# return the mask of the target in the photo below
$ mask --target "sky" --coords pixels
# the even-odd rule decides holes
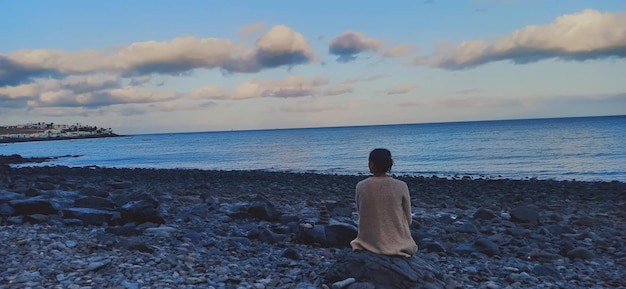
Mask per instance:
[[[251,1],[133,1],[23,0],[0,2],[0,126],[36,122],[92,125],[112,128],[115,133],[133,134],[417,123],[585,116],[626,115],[626,0],[574,0],[546,1],[536,0],[316,1],[312,2],[271,0]]]

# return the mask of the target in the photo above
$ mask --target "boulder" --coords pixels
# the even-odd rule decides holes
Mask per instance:
[[[596,255],[591,251],[585,248],[579,247],[577,247],[567,252],[567,256],[571,259],[591,259],[596,258]]]
[[[465,233],[476,234],[478,233],[478,229],[477,228],[473,223],[469,222],[465,223],[455,230],[457,230],[457,232]]]
[[[124,223],[132,223],[130,222],[143,223],[150,222],[158,224],[164,224],[165,222],[164,218],[160,214],[158,210],[158,202],[155,206],[155,203],[145,200],[141,200],[139,201],[132,201],[122,206],[119,210],[121,214],[121,222]]]
[[[54,190],[56,188],[54,184],[50,182],[42,182],[37,185],[37,187],[38,189],[43,190]]]
[[[259,231],[258,239],[263,242],[271,244],[274,244],[282,242],[286,239],[288,238],[288,236],[284,234],[280,234],[273,232],[269,229],[265,228],[262,228],[260,232]]]
[[[124,192],[118,192],[111,195],[111,199],[117,207],[120,207],[131,202],[138,201],[144,201],[152,203],[154,206],[158,206],[159,202],[151,195],[146,192],[144,192],[122,191]]]
[[[114,210],[115,206],[114,202],[108,199],[100,197],[94,196],[89,196],[81,198],[74,200],[74,207],[87,208],[97,209],[104,210]]]
[[[424,250],[427,252],[446,252],[446,250],[444,246],[439,242],[431,240],[423,240],[419,245],[420,250]]]
[[[331,264],[325,276],[325,283],[329,285],[351,278],[357,283],[362,284],[369,284],[375,288],[391,289],[396,288],[444,288],[448,282],[449,278],[431,262],[422,259],[415,256],[411,257],[389,256],[377,254],[362,250],[356,251],[349,249],[345,249],[338,253],[335,258],[335,262]]]
[[[123,189],[128,189],[132,187],[133,185],[134,184],[130,181],[115,181],[110,184],[111,188],[118,190]]]
[[[0,203],[0,216],[10,216],[14,214],[15,212],[15,211],[9,204],[5,203]]]
[[[490,210],[482,208],[480,208],[473,214],[473,218],[475,219],[490,220],[497,217],[497,215],[493,212]]]
[[[106,223],[110,224],[116,221],[120,218],[120,214],[117,212],[102,210],[87,208],[69,208],[62,211],[64,219],[77,219],[81,220],[84,224],[94,225],[98,226]]]
[[[93,186],[83,186],[79,191],[79,193],[83,196],[92,196],[101,197],[105,198],[109,196],[109,193],[105,190],[99,187]]]
[[[326,240],[325,244],[328,246],[345,247],[350,246],[350,242],[356,238],[358,233],[358,230],[356,226],[347,223],[339,222],[332,222],[329,224],[325,225],[325,230]]]
[[[546,279],[555,280],[561,280],[563,279],[560,273],[556,267],[555,266],[547,265],[538,265],[534,267],[533,266],[532,272],[534,275],[546,278]]]
[[[511,221],[521,223],[526,223],[537,224],[539,215],[536,209],[533,208],[529,206],[521,206],[514,209],[510,212],[511,217]]]
[[[258,219],[266,221],[280,221],[281,216],[282,214],[275,208],[273,204],[268,201],[264,200],[258,200],[251,203],[248,208],[248,213]]]
[[[554,236],[559,236],[563,234],[572,234],[576,232],[572,229],[573,228],[566,226],[554,225],[550,225],[545,227],[545,230]]]
[[[8,203],[14,208],[16,214],[24,215],[39,214],[58,214],[58,211],[49,200],[41,197],[35,197],[19,200],[13,200]]]
[[[14,200],[22,199],[26,197],[25,194],[12,192],[0,189],[0,203],[4,203]]]
[[[313,245],[318,244],[325,247],[333,247],[344,248],[350,246],[350,242],[356,238],[359,230],[353,225],[341,222],[332,222],[329,224],[317,224],[313,226],[301,225],[296,238],[303,243]]]
[[[468,255],[472,253],[480,253],[484,254],[488,256],[492,256],[498,254],[499,254],[499,250],[498,246],[490,240],[486,238],[479,238],[469,242],[463,243],[453,249],[453,251],[461,255]]]

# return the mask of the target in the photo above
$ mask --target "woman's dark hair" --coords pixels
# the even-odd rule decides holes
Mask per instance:
[[[388,172],[391,170],[393,163],[391,153],[389,150],[382,148],[378,148],[371,151],[369,155],[369,161],[373,163],[375,171],[372,173],[379,174],[383,174]]]

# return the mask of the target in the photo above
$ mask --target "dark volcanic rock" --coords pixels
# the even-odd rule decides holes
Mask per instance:
[[[424,240],[423,242],[419,244],[419,249],[424,250],[428,252],[446,252],[446,250],[444,246],[440,243],[436,241],[428,240]]]
[[[557,225],[549,225],[551,226],[546,226],[545,229],[551,234],[555,236],[559,236],[563,234],[572,234],[576,232],[572,229],[573,228]]]
[[[79,198],[74,201],[74,207],[87,208],[97,209],[104,210],[112,210],[116,207],[115,206],[114,202],[108,199],[100,197],[93,196],[89,196],[87,197]]]
[[[91,196],[107,198],[110,194],[105,190],[100,187],[91,185],[89,185],[81,188],[79,191],[81,196]]]
[[[532,270],[533,273],[537,276],[542,276],[555,280],[559,280],[563,279],[561,275],[557,269],[553,266],[541,265],[536,265]]]
[[[358,231],[356,227],[350,224],[339,222],[333,222],[330,224],[318,224],[311,227],[301,226],[296,238],[302,243],[314,245],[318,244],[327,247],[336,247],[341,248],[350,246],[351,241],[356,238]]]
[[[162,224],[166,222],[158,210],[158,204],[155,205],[152,201],[141,200],[137,201],[130,202],[121,207],[118,211],[121,213],[122,223],[127,223],[134,222],[141,223],[150,222],[158,224]]]
[[[54,207],[50,200],[40,197],[35,197],[26,199],[18,200],[13,200],[8,203],[15,209],[16,213],[21,215],[40,214],[58,214],[58,210]]]
[[[0,203],[0,215],[3,216],[10,216],[14,214],[15,212],[15,211],[9,204],[5,203]]]
[[[283,242],[287,237],[287,235],[283,234],[279,234],[272,231],[266,228],[263,228],[259,233],[258,238],[260,241],[271,244],[275,244],[281,242]]]
[[[111,188],[118,190],[121,189],[128,189],[132,187],[133,185],[133,183],[129,181],[117,181],[110,184]]]
[[[457,230],[458,232],[465,233],[475,234],[478,233],[478,230],[474,224],[470,222],[467,222],[460,226]]]
[[[41,190],[53,190],[55,189],[55,185],[53,183],[47,182],[42,182],[38,184],[37,188]]]
[[[482,208],[480,208],[473,214],[473,218],[475,219],[490,220],[497,217],[497,215],[493,212],[490,210]]]
[[[514,209],[510,212],[511,217],[511,221],[512,221],[520,223],[526,223],[537,224],[538,219],[539,215],[536,209],[533,208],[529,206],[521,206]]]
[[[498,254],[499,250],[498,246],[490,240],[486,238],[479,238],[470,242],[460,244],[460,245],[453,249],[453,251],[462,255],[468,255],[475,252],[484,254],[488,256],[492,256]]]
[[[358,229],[354,226],[350,224],[339,222],[332,222],[326,226],[325,224],[326,245],[329,246],[345,247],[350,246],[350,242],[356,238],[358,233]]]
[[[371,283],[377,288],[445,288],[447,281],[442,271],[438,269],[431,263],[423,259],[414,256],[409,258],[394,256],[388,256],[376,254],[366,251],[354,251],[347,249],[337,254],[335,263],[330,266],[326,275],[326,283],[330,284],[350,278],[354,278],[358,282]]]
[[[117,212],[87,208],[70,208],[63,210],[63,218],[70,219],[78,219],[86,224],[95,225],[101,225],[104,223],[111,223],[120,219],[120,214]]]
[[[154,206],[158,206],[159,202],[151,195],[145,192],[122,191],[124,192],[119,192],[112,194],[111,199],[117,207],[121,207],[131,202],[140,201],[145,201],[150,203]]]
[[[591,251],[585,248],[579,247],[577,247],[567,252],[567,256],[571,259],[591,259],[596,258],[596,255]]]
[[[25,195],[23,194],[13,192],[2,190],[0,190],[0,203],[4,203],[8,202],[12,200],[22,199],[25,198]]]
[[[281,213],[275,208],[273,204],[266,200],[259,200],[252,202],[248,208],[248,213],[257,218],[261,220],[270,221],[280,221]]]

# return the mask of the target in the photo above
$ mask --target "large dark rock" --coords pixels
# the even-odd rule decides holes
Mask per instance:
[[[130,181],[122,181],[119,180],[115,181],[110,184],[111,188],[118,190],[121,189],[128,189],[132,187],[133,185],[134,184]]]
[[[588,249],[580,247],[577,247],[567,252],[567,256],[571,259],[591,259],[596,258],[596,257],[595,253],[594,253]]]
[[[145,201],[150,203],[157,207],[159,203],[157,199],[151,195],[145,192],[122,191],[124,192],[118,192],[111,194],[111,199],[117,207],[121,207],[131,202],[140,201]]]
[[[117,212],[87,208],[69,208],[62,211],[64,219],[80,219],[83,223],[91,225],[95,225],[99,226],[105,223],[111,224],[119,220],[120,214]]]
[[[5,203],[14,200],[22,199],[26,197],[25,194],[18,193],[2,190],[0,190],[0,203]]]
[[[572,229],[573,228],[566,226],[554,225],[550,225],[545,227],[545,230],[550,233],[550,234],[555,236],[559,236],[563,234],[572,234],[576,232]]]
[[[475,219],[490,220],[497,217],[497,215],[493,212],[490,210],[482,208],[480,208],[473,214],[473,218]]]
[[[325,226],[326,244],[327,246],[346,247],[350,246],[350,242],[356,238],[358,233],[357,227],[353,225],[341,222],[332,222]]]
[[[258,235],[258,239],[263,242],[271,244],[274,244],[282,242],[289,237],[286,235],[273,232],[269,229],[265,228],[262,228],[259,233]]]
[[[139,201],[133,201],[126,204],[121,207],[118,211],[121,213],[122,223],[128,223],[132,222],[141,223],[150,222],[158,224],[162,224],[166,222],[160,214],[158,207],[158,202],[156,205],[152,202],[145,200],[141,200]]]
[[[281,213],[275,208],[273,204],[268,201],[264,200],[257,200],[252,202],[248,208],[248,213],[257,218],[261,220],[270,221],[280,221]]]
[[[534,275],[543,277],[548,279],[555,280],[561,280],[563,279],[560,273],[556,267],[555,266],[545,265],[538,265],[534,267],[533,266],[532,272]]]
[[[112,210],[116,207],[115,206],[114,202],[108,199],[100,197],[93,196],[89,196],[87,197],[79,198],[74,201],[74,207],[88,208],[104,210]]]
[[[350,246],[350,242],[357,237],[358,229],[354,226],[350,224],[339,222],[333,222],[330,224],[318,224],[311,227],[301,226],[297,236],[298,241],[306,244],[315,245],[320,245],[326,247],[335,247],[342,248]]]
[[[465,233],[476,234],[478,233],[478,230],[476,226],[471,222],[466,222],[468,223],[465,223],[455,230],[457,230],[457,232]]]
[[[439,242],[431,240],[423,240],[419,245],[420,250],[425,250],[428,252],[446,252],[446,248]]]
[[[526,223],[537,224],[539,215],[536,209],[533,208],[529,206],[521,206],[514,209],[510,212],[511,217],[511,221],[521,223]]]
[[[9,204],[5,203],[0,203],[0,216],[10,216],[14,214],[15,212],[15,211]]]
[[[107,198],[109,195],[108,191],[105,190],[100,187],[88,185],[81,188],[79,191],[82,196],[93,196]]]
[[[405,257],[381,255],[365,251],[353,251],[350,249],[346,249],[337,254],[335,258],[335,263],[330,266],[325,276],[325,283],[329,285],[350,278],[354,278],[357,283],[372,283],[376,288],[387,289],[428,288],[445,288],[449,279],[433,263],[417,257]]]
[[[18,200],[13,200],[8,203],[14,208],[16,214],[22,215],[41,214],[58,214],[58,210],[54,207],[50,200],[46,199],[42,197],[35,197],[26,199]]]
[[[453,249],[453,251],[461,255],[468,255],[472,253],[480,253],[484,254],[488,256],[492,256],[498,254],[499,254],[499,250],[498,246],[490,240],[486,238],[479,238],[472,241],[460,244],[460,245]]]

